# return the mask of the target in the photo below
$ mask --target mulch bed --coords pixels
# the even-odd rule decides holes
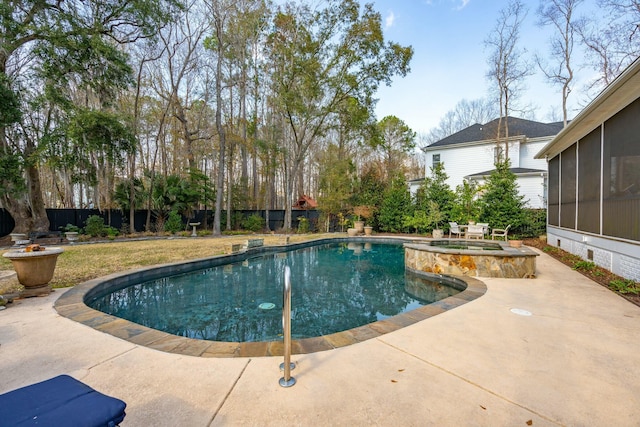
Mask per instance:
[[[610,283],[615,280],[623,280],[625,279],[599,266],[590,266],[590,268],[582,268],[576,267],[585,264],[583,259],[575,255],[556,247],[554,247],[541,240],[537,239],[525,239],[524,242],[525,245],[537,248],[594,281],[595,282],[607,288],[640,307],[640,295],[636,295],[632,293],[620,293],[610,288]]]

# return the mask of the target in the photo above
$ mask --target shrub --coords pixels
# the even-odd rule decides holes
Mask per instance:
[[[378,219],[381,230],[387,232],[401,232],[405,230],[404,221],[404,215],[412,216],[414,210],[412,206],[408,189],[404,179],[395,179],[389,188],[385,191],[384,196],[378,215]]]
[[[59,227],[65,232],[76,232],[80,233],[82,231],[81,228],[75,225],[69,223],[65,226],[63,227]]]
[[[595,263],[589,261],[579,260],[581,261],[576,261],[573,266],[574,271],[575,270],[593,271],[596,267]]]
[[[85,225],[85,233],[92,237],[97,237],[105,235],[105,225],[104,220],[101,216],[97,215],[92,215],[87,218]]]
[[[183,225],[181,216],[175,211],[170,211],[168,218],[164,224],[164,230],[173,234],[174,234],[183,229]]]
[[[632,280],[626,279],[615,279],[610,282],[609,288],[613,290],[622,294],[626,294],[631,293],[636,295],[640,294],[640,288],[638,284]]]
[[[482,209],[480,220],[489,224],[494,228],[504,228],[509,224],[513,230],[520,230],[525,222],[524,203],[523,197],[519,193],[516,175],[510,169],[510,163],[508,159],[495,164],[496,169],[491,173],[485,184],[485,190],[480,198]]]
[[[403,223],[405,228],[411,229],[415,229],[417,233],[423,233],[427,232],[431,225],[431,221],[424,210],[416,210],[412,216],[405,214]]]
[[[114,238],[118,235],[120,234],[118,229],[115,229],[117,228],[110,226],[106,226],[108,227],[103,228],[103,232],[110,238]]]
[[[258,214],[253,214],[246,218],[242,222],[242,228],[249,231],[256,232],[261,231],[264,227],[265,222],[263,218]]]
[[[298,225],[298,233],[301,234],[308,233],[309,231],[309,221],[306,217],[302,216],[301,216],[297,218],[299,222]]]

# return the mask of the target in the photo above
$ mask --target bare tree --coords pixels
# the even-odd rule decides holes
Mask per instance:
[[[457,103],[455,108],[446,113],[439,123],[437,127],[431,129],[428,134],[421,138],[419,145],[423,147],[435,142],[477,123],[485,123],[495,119],[498,113],[497,108],[497,104],[489,98],[484,99],[468,100],[464,99]]]
[[[577,23],[576,29],[587,51],[587,59],[590,66],[598,72],[598,77],[589,84],[588,88],[598,91],[610,83],[630,64],[640,55],[640,0],[599,0],[598,4],[603,12],[600,16],[591,18],[584,18]]]
[[[508,158],[508,139],[509,135],[507,118],[522,90],[525,78],[532,74],[531,68],[525,57],[526,50],[518,48],[518,44],[520,37],[520,29],[528,11],[521,0],[511,0],[505,8],[501,9],[494,29],[485,41],[485,46],[491,50],[488,62],[490,68],[487,74],[487,78],[494,81],[500,108],[500,114],[496,138],[498,145],[503,134],[505,138],[505,157]]]
[[[574,70],[571,62],[574,46],[574,39],[577,35],[576,22],[574,18],[575,9],[584,0],[544,0],[540,3],[537,13],[539,17],[538,26],[552,26],[554,33],[549,42],[550,46],[549,54],[552,58],[553,64],[546,64],[542,58],[536,55],[536,62],[548,80],[553,84],[562,87],[562,102],[563,124],[567,125],[567,100],[572,89],[572,84],[574,77]]]

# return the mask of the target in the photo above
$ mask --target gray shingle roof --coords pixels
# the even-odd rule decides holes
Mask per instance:
[[[523,174],[538,173],[546,173],[546,170],[526,168],[515,167],[508,169],[513,173],[517,175]],[[488,176],[496,170],[494,169],[487,171],[471,174],[466,176],[466,178],[471,178]]]
[[[477,123],[438,141],[428,146],[428,148],[455,145],[457,144],[494,139],[496,137],[499,118],[482,125]],[[512,117],[508,117],[509,133],[510,136],[523,135],[530,138],[549,136],[555,136],[563,127],[563,122],[543,123]]]

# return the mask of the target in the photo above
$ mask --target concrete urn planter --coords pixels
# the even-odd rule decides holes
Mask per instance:
[[[12,242],[16,245],[21,244],[18,242],[23,242],[28,241],[27,234],[21,233],[10,233],[10,235]]]
[[[48,247],[41,250],[28,252],[26,249],[14,250],[4,253],[3,256],[10,259],[16,272],[18,280],[25,288],[20,297],[42,296],[47,295],[52,291],[49,283],[53,277],[54,272],[58,256],[63,252],[63,249],[58,247]]]
[[[77,232],[65,232],[65,236],[68,241],[72,244],[79,239],[79,233]]]
[[[365,226],[364,228],[364,232],[365,236],[368,236],[372,235],[372,226]]]
[[[523,243],[523,241],[521,240],[509,240],[509,246],[511,247],[518,248],[522,247]]]
[[[358,233],[356,229],[354,228],[348,228],[347,230],[348,236],[352,237],[357,235]]]
[[[364,221],[354,221],[354,227],[358,235],[359,234],[363,234],[364,232]]]

